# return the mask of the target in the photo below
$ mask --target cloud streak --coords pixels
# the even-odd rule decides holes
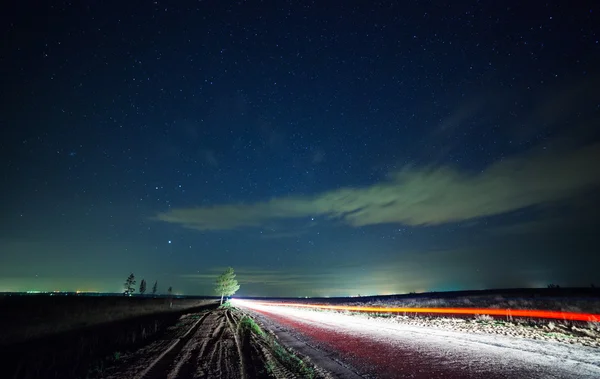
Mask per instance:
[[[400,264],[388,262],[384,264],[377,264],[366,269],[361,265],[342,265],[334,267],[320,267],[308,272],[296,269],[258,269],[250,267],[242,267],[236,268],[237,279],[242,287],[240,294],[244,296],[261,296],[267,288],[269,293],[279,296],[346,296],[359,294],[368,295],[379,293],[398,293],[427,288],[437,281],[425,278],[415,270],[416,264],[412,262],[404,262]],[[216,274],[189,274],[179,276],[194,283],[211,283]],[[422,260],[428,254],[419,254]],[[434,266],[433,271],[437,270]]]
[[[600,162],[600,143],[565,151],[540,149],[494,163],[481,172],[473,173],[449,166],[407,167],[390,175],[388,180],[366,187],[347,187],[311,196],[291,196],[274,198],[268,201],[245,204],[225,204],[205,207],[187,208],[178,208],[158,214],[154,219],[198,230],[230,230],[263,226],[274,221],[321,217],[355,227],[378,224],[393,223],[413,226],[433,225],[470,220],[482,217],[497,215],[532,206],[541,206],[575,196],[600,184],[600,178],[596,173],[595,162]]]

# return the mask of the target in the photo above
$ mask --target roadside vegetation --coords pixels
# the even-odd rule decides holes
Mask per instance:
[[[288,369],[299,374],[303,378],[313,379],[317,376],[314,368],[311,364],[307,364],[304,360],[299,357],[293,352],[276,341],[271,334],[267,339],[276,358],[280,362]],[[267,372],[272,372],[272,368],[267,367]]]
[[[263,337],[265,336],[265,334],[258,324],[251,318],[248,316],[243,316],[240,320],[238,326],[238,328],[243,332],[241,333],[246,333],[250,332],[254,333],[258,336]]]
[[[265,346],[269,352],[264,362],[266,374],[271,377],[287,377],[291,375],[310,379],[318,377],[315,367],[305,358],[302,358],[292,350],[280,344],[272,333],[265,332],[256,322],[256,321],[247,315],[243,315],[238,324],[238,330],[240,334],[243,346],[243,349],[249,349],[247,345],[252,337],[257,340],[255,343]]]
[[[220,309],[235,309],[235,308],[230,301],[227,301],[217,307]]]

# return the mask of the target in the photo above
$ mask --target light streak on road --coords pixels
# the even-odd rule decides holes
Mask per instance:
[[[368,312],[421,311],[425,308],[389,308],[271,302],[234,299],[235,307],[245,308],[267,325],[277,325],[278,331],[292,330],[306,340],[324,348],[340,361],[361,372],[378,377],[389,377],[408,376],[412,377],[493,378],[520,377],[525,378],[542,377],[569,378],[600,378],[600,365],[596,348],[534,339],[483,333],[470,333],[464,331],[392,322],[385,319],[361,317],[340,312],[319,312],[314,309],[348,310]],[[465,310],[462,314],[498,314],[495,309],[457,309]],[[570,319],[583,318],[565,316],[566,312],[553,312]],[[456,313],[456,309],[432,308],[445,312],[450,311]],[[590,315],[598,320],[600,315]],[[431,314],[431,307],[424,311]],[[531,317],[531,311],[527,311],[527,317]]]
[[[277,307],[303,308],[329,310],[361,312],[382,313],[410,313],[433,314],[462,315],[485,315],[510,318],[513,317],[521,317],[545,319],[551,319],[575,321],[600,322],[600,314],[539,310],[507,309],[473,308],[424,308],[390,307],[356,306],[335,305],[273,302],[260,301],[236,299],[230,299],[233,303],[238,305],[256,309],[271,310]]]

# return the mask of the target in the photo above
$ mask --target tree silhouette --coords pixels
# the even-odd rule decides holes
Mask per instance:
[[[169,307],[172,308],[172,291],[173,291],[171,286],[169,286],[168,291],[168,297],[169,303]]]
[[[125,295],[131,296],[135,290],[135,283],[136,285],[135,277],[133,273],[130,273],[124,284],[125,291],[124,292]]]
[[[142,280],[140,284],[139,290],[140,294],[142,294],[143,295],[146,291],[146,283],[145,279],[142,279]]]
[[[233,268],[229,267],[216,279],[215,292],[221,296],[220,304],[222,305],[224,296],[230,296],[234,294],[240,287],[237,280],[235,279],[236,275]]]
[[[157,281],[155,281],[155,282],[152,289],[152,293],[154,296],[157,292]]]

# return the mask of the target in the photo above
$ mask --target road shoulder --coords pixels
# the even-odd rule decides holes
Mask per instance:
[[[257,312],[249,311],[252,317],[267,330],[271,331],[276,337],[281,344],[309,358],[313,364],[325,371],[321,373],[324,377],[329,377],[345,379],[359,379],[363,377],[357,373],[354,369],[342,363],[330,354],[319,349],[298,338],[298,336],[289,329],[273,320],[264,316]]]

